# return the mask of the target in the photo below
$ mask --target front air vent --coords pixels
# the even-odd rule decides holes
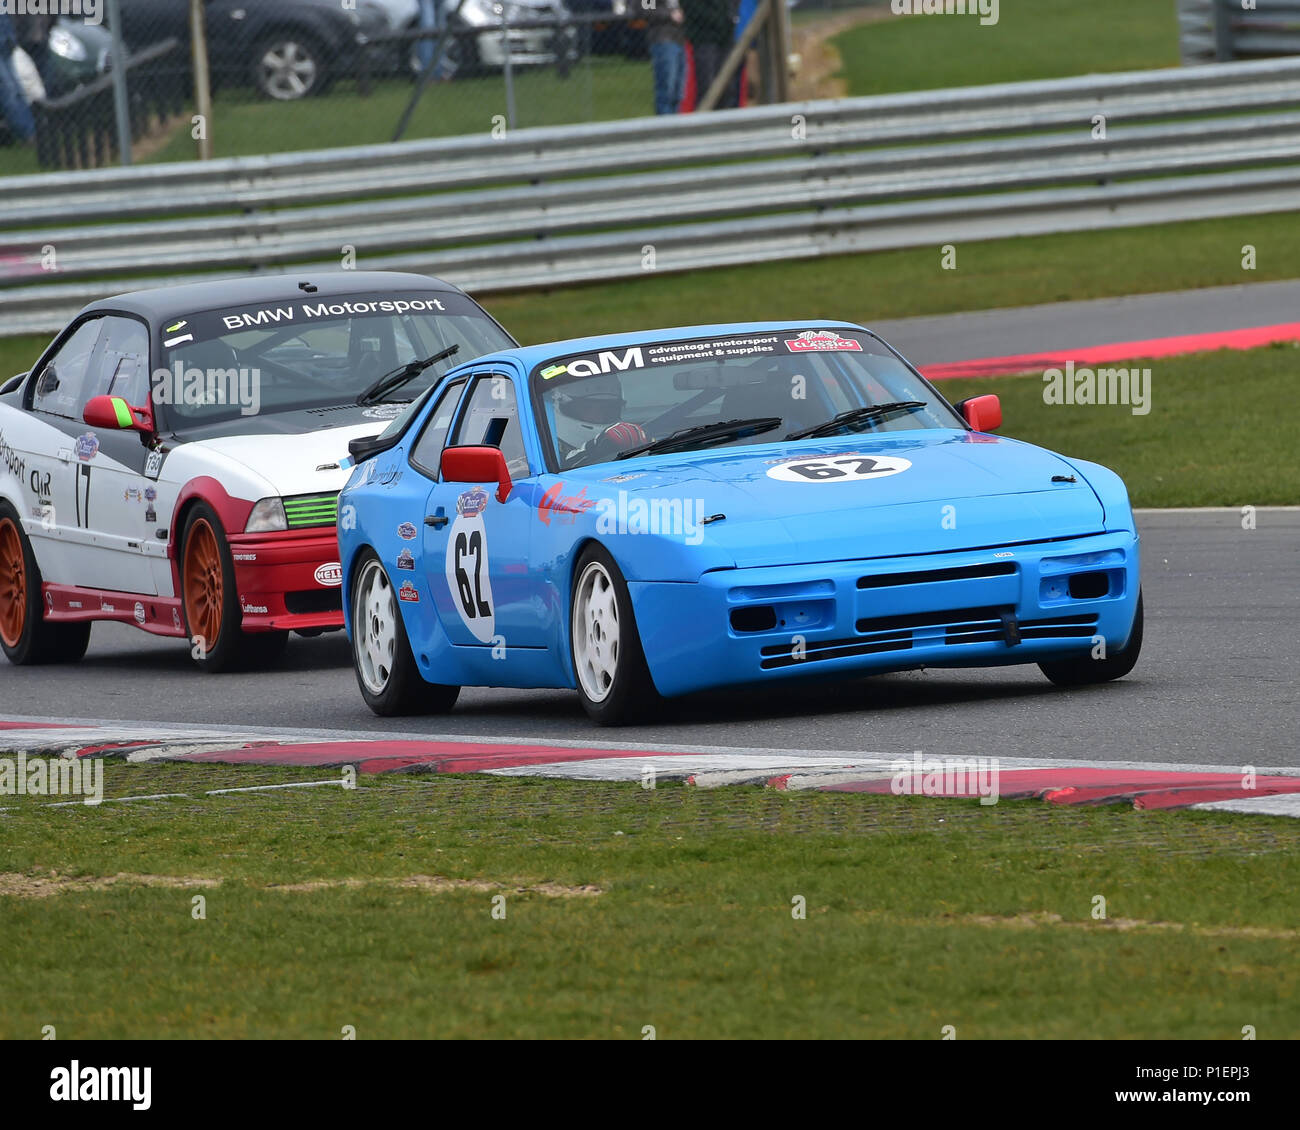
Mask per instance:
[[[284,498],[283,502],[288,526],[291,530],[316,527],[333,526],[337,521],[338,495],[329,494],[308,495]]]
[[[1016,565],[1010,562],[991,563],[941,569],[903,572],[861,576],[857,582],[857,589],[871,589],[911,585],[945,581],[983,579],[1015,575]]]

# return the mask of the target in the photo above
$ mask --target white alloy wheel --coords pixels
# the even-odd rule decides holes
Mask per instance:
[[[573,651],[577,676],[587,697],[594,703],[603,702],[612,690],[618,671],[620,644],[620,630],[617,596],[613,581],[606,569],[599,561],[591,561],[582,573],[576,589],[572,617]]]
[[[365,688],[377,696],[386,690],[393,673],[397,641],[397,608],[391,585],[383,567],[377,560],[371,560],[364,566],[356,591],[353,613],[353,637],[357,669]]]
[[[266,48],[259,62],[259,86],[269,96],[277,100],[287,101],[301,98],[316,86],[319,76],[319,68],[315,54],[310,48],[291,39],[273,41]]]

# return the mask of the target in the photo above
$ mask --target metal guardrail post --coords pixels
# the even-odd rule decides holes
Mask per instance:
[[[127,55],[123,38],[120,11],[120,0],[108,0],[108,11],[113,48],[113,64],[112,73],[117,135],[121,164],[128,166],[132,163],[132,139],[129,116],[129,98],[127,86]]]
[[[1234,48],[1233,7],[1235,0],[1215,0],[1213,13],[1216,61],[1223,62],[1231,61],[1235,56]]]

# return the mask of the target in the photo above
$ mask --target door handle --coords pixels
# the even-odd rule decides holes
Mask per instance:
[[[448,523],[449,520],[447,516],[440,512],[433,515],[427,516],[424,520],[425,525],[436,528],[440,528]]]

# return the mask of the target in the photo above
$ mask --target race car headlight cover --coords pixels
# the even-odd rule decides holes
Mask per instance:
[[[289,530],[282,499],[278,497],[260,499],[253,507],[245,527],[245,533],[283,532]]]

